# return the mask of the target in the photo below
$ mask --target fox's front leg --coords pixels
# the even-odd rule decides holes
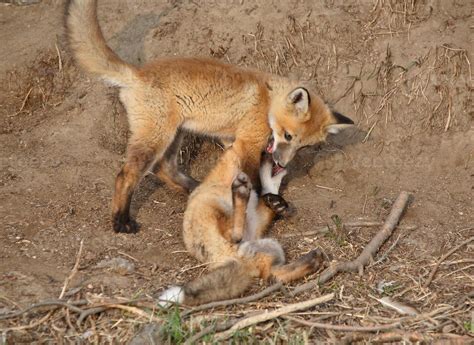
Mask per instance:
[[[242,240],[246,225],[246,212],[249,199],[252,187],[249,177],[244,172],[240,172],[235,179],[232,184],[233,217],[232,225],[233,224],[231,237],[232,241],[237,243]]]
[[[262,142],[251,142],[239,139],[236,139],[232,145],[232,150],[236,153],[240,160],[240,165],[241,171],[245,172],[249,178],[249,179],[254,189],[260,187],[259,172],[261,160],[261,153],[265,145],[266,139]]]

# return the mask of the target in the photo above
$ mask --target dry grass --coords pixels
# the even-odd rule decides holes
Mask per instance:
[[[0,87],[0,114],[1,128],[0,133],[8,133],[20,130],[28,130],[36,126],[50,116],[51,111],[62,103],[69,93],[72,84],[76,74],[76,69],[73,65],[71,59],[61,52],[56,44],[56,49],[41,53],[35,61],[26,66],[22,66],[7,73],[7,77]]]
[[[472,291],[462,289],[455,294],[453,288],[440,299],[441,290],[437,290],[435,282],[455,279],[460,276],[470,278],[465,271],[473,266],[469,260],[457,260],[447,263],[446,259],[454,257],[473,241],[473,236],[453,248],[439,259],[429,273],[415,276],[410,270],[416,265],[407,265],[406,261],[389,259],[389,255],[398,242],[399,238],[387,249],[375,263],[366,267],[379,251],[380,246],[392,234],[408,202],[408,194],[403,192],[394,204],[386,222],[355,260],[330,265],[314,282],[302,284],[281,294],[283,286],[279,283],[253,296],[211,304],[182,311],[183,307],[160,308],[156,299],[148,295],[135,296],[131,299],[118,296],[106,297],[102,294],[82,293],[80,286],[66,292],[68,285],[79,269],[83,245],[81,241],[74,265],[64,284],[58,299],[40,302],[22,309],[12,301],[5,299],[10,306],[0,314],[1,329],[5,343],[14,343],[22,341],[53,341],[58,343],[84,341],[98,343],[131,340],[139,344],[146,339],[158,342],[173,343],[217,342],[231,338],[237,342],[259,341],[267,343],[285,342],[308,343],[310,337],[328,336],[335,342],[350,343],[358,341],[375,342],[408,340],[413,342],[452,341],[460,342],[469,341],[472,334]],[[392,270],[398,264],[399,270],[411,280],[404,282],[382,280],[369,291],[369,284],[375,270],[379,275],[386,269]],[[461,268],[448,273],[442,272],[436,277],[442,263],[448,266],[462,264]],[[353,271],[358,269],[360,278],[344,277],[343,283],[336,273]],[[294,303],[295,297],[304,292],[313,296]],[[338,222],[339,231],[344,231],[344,224]],[[411,300],[411,305],[407,304],[404,299]],[[303,328],[303,333],[298,332],[298,328]],[[338,239],[339,246],[345,244]],[[394,279],[395,273],[389,276]]]
[[[418,255],[417,250],[403,241],[414,228],[400,226],[362,277],[355,275],[341,275],[323,285],[294,298],[290,293],[294,287],[285,287],[262,299],[248,303],[200,311],[178,308],[165,311],[159,309],[153,296],[142,294],[133,297],[94,295],[75,289],[69,291],[63,300],[34,308],[11,317],[4,317],[25,307],[0,296],[4,307],[0,314],[0,325],[4,342],[11,343],[40,341],[57,343],[80,342],[102,343],[127,341],[152,320],[161,326],[148,332],[170,343],[184,342],[187,338],[225,318],[232,319],[332,292],[337,296],[332,302],[307,311],[295,312],[237,332],[234,336],[235,342],[306,343],[322,338],[341,343],[388,341],[403,341],[431,343],[436,340],[470,342],[474,333],[473,315],[473,273],[472,246],[462,246],[442,263],[437,258]],[[368,133],[363,141],[383,140],[383,128],[401,132],[400,138],[422,132],[434,135],[465,127],[470,119],[459,114],[471,107],[472,73],[469,53],[466,47],[437,44],[429,51],[415,52],[411,62],[403,66],[394,61],[394,46],[386,43],[381,54],[373,54],[374,42],[381,37],[410,40],[415,27],[431,20],[432,11],[428,1],[402,0],[374,0],[367,8],[348,5],[342,6],[356,24],[357,33],[349,26],[335,27],[326,19],[297,18],[290,16],[273,37],[262,25],[241,39],[248,52],[237,63],[283,75],[292,74],[308,80],[320,94],[334,105],[351,109],[354,117],[361,119],[359,126]],[[75,72],[59,50],[46,53],[22,72],[12,72],[2,91],[2,133],[28,129],[65,99]],[[329,224],[317,235],[312,234],[306,244],[307,235],[294,233],[294,242],[302,242],[305,250],[315,241],[328,253],[339,260],[353,260],[369,241],[375,230],[360,231],[366,226],[345,226],[346,218],[339,224]],[[206,145],[202,140],[191,137],[183,150],[181,160],[187,166]],[[415,316],[404,316],[378,302],[384,296],[405,305],[410,305],[420,313]],[[376,334],[365,331],[347,333],[343,327],[372,327],[393,324],[388,333]],[[441,252],[440,256],[470,238],[472,227],[455,230],[456,242]],[[229,61],[227,45],[212,48],[211,55]],[[111,116],[118,118],[124,115],[113,94],[114,110]],[[123,152],[122,142],[108,144],[113,151]],[[435,266],[438,270],[428,287],[426,283]],[[339,35],[344,35],[348,38],[333,45]],[[219,151],[213,142],[207,150]],[[335,1],[325,1],[330,10]],[[212,332],[204,341],[212,342]]]

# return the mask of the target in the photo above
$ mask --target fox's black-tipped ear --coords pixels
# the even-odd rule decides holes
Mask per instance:
[[[332,111],[333,118],[334,120],[333,124],[327,126],[327,132],[332,134],[336,134],[343,129],[348,127],[354,125],[354,121],[338,112],[334,111]]]
[[[353,125],[354,123],[355,122],[351,119],[340,113],[336,111],[332,111],[332,113],[337,122],[337,124],[344,124]]]
[[[302,87],[298,87],[288,94],[287,99],[288,105],[294,109],[295,115],[299,117],[303,120],[306,120],[308,116],[308,111],[311,100],[308,90]]]

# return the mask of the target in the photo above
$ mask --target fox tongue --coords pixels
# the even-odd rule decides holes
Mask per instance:
[[[270,142],[269,142],[266,148],[266,152],[270,154],[273,153],[273,141],[272,141]]]
[[[278,164],[274,164],[272,168],[272,176],[276,176],[277,175],[285,169]]]

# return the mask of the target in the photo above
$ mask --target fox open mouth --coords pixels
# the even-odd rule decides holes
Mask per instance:
[[[266,152],[270,154],[272,154],[273,153],[273,149],[274,139],[272,135],[269,140],[266,148]]]
[[[272,171],[272,177],[273,177],[279,174],[284,171],[285,171],[285,168],[281,166],[277,163],[273,162]]]
[[[277,162],[272,159],[273,160],[272,171],[272,177],[273,177],[279,174],[284,171],[285,171],[285,167],[282,166]],[[271,155],[273,154],[273,148],[274,140],[273,135],[269,140],[266,148],[266,152]]]

